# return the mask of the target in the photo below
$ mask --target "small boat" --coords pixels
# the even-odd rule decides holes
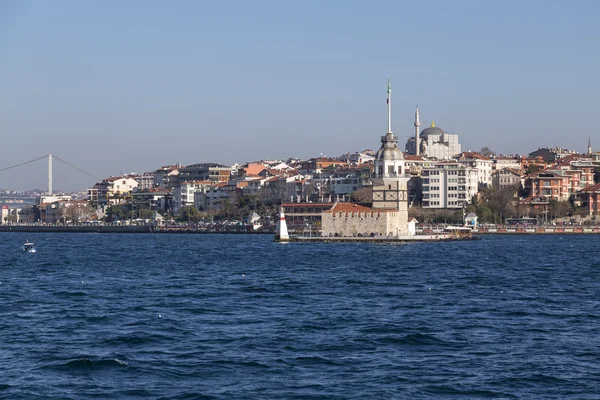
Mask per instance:
[[[27,241],[22,245],[21,249],[24,253],[25,252],[35,253],[36,251],[34,244],[34,243]]]

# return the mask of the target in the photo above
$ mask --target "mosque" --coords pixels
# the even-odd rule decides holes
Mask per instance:
[[[375,156],[374,165],[375,169],[372,184],[373,203],[371,207],[350,203],[337,203],[330,209],[322,212],[322,237],[360,237],[393,236],[400,237],[409,235],[407,182],[411,179],[406,170],[403,154],[398,147],[398,139],[391,131],[391,81],[388,79],[388,131],[381,139],[381,146]]]
[[[421,155],[430,158],[435,158],[439,160],[450,159],[455,155],[461,153],[461,146],[458,140],[458,135],[445,132],[440,128],[436,126],[433,121],[431,126],[425,129],[419,134],[420,121],[419,120],[419,110],[417,106],[415,113],[415,136],[408,139],[405,146],[406,153],[413,155]]]

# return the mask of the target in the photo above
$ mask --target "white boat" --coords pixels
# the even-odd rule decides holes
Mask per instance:
[[[22,246],[21,249],[24,253],[25,252],[35,253],[36,251],[34,244],[34,243],[26,241]]]

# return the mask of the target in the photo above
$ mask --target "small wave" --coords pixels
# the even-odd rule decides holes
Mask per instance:
[[[528,312],[522,311],[509,311],[504,313],[504,316],[511,317],[526,317],[532,315]]]
[[[157,399],[159,400],[210,400],[219,399],[220,397],[202,394],[195,392],[192,392],[188,393],[183,393],[170,396],[166,397],[161,397]]]
[[[175,340],[174,338],[161,335],[149,335],[130,333],[132,334],[123,335],[109,338],[104,341],[104,344],[111,345],[142,345],[160,342],[165,341],[171,341]]]
[[[266,288],[254,286],[255,287],[246,287],[241,289],[242,292],[255,293],[269,293],[272,291]]]
[[[82,291],[59,291],[52,294],[58,297],[62,297],[66,298],[83,296],[87,296],[87,293]]]
[[[84,357],[58,364],[46,366],[51,369],[73,371],[71,372],[84,371],[97,371],[116,368],[124,368],[128,367],[128,363],[122,360],[114,358],[115,359],[101,359],[95,360]]]
[[[381,326],[365,328],[366,329],[361,329],[361,333],[366,334],[393,334],[403,332],[403,331],[400,327],[393,325],[381,325]]]
[[[473,389],[460,388],[448,386],[432,386],[424,388],[424,392],[430,393],[436,396],[456,396],[472,398],[519,398],[511,394],[500,392],[487,390]]]
[[[304,356],[302,357],[296,357],[294,360],[298,363],[300,363],[304,365],[321,365],[336,366],[343,365],[342,363],[331,360],[323,357],[315,356]]]
[[[418,333],[414,334],[410,334],[402,337],[391,337],[389,336],[378,339],[379,342],[390,344],[406,345],[419,346],[431,345],[438,346],[448,346],[451,344],[447,342],[430,335]]]

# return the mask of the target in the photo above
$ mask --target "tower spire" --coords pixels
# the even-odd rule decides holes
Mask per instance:
[[[419,113],[418,104],[416,107],[415,116],[415,120],[414,124],[415,128],[415,155],[419,156],[420,155],[419,130],[420,124]]]
[[[388,112],[388,133],[392,133],[391,126],[391,95],[392,91],[391,86],[391,79],[392,78],[388,77],[388,86],[387,90],[388,98],[387,96]]]
[[[592,153],[591,136],[588,141],[588,155],[591,155]]]

